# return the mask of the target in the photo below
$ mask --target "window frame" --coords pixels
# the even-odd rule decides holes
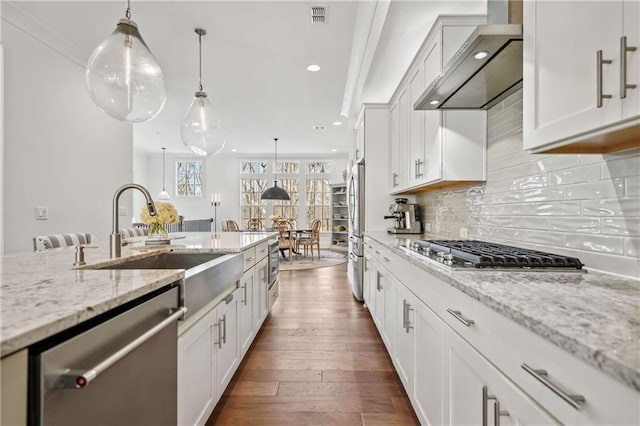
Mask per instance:
[[[201,199],[205,197],[206,189],[206,162],[202,159],[175,159],[174,162],[174,195],[176,198],[191,199]],[[179,190],[180,186],[179,181],[179,163],[201,163],[201,195],[196,195],[180,194]]]

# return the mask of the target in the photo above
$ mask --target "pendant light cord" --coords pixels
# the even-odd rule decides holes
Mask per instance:
[[[163,152],[163,192],[166,192],[165,185],[165,166],[166,162],[165,158],[166,148],[164,147],[162,148]]]
[[[199,91],[203,91],[202,80],[202,33],[198,31],[199,41]]]
[[[277,163],[277,146],[278,138],[274,138],[275,144],[275,176],[274,181],[277,186],[277,184]]]
[[[127,0],[126,17],[127,20],[130,20],[131,16],[130,5],[130,0]]]

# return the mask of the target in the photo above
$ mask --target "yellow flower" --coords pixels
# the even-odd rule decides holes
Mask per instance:
[[[147,208],[145,206],[142,210],[140,214],[140,218],[143,223],[151,225],[152,224],[165,224],[174,223],[178,222],[178,213],[174,206],[170,203],[160,202],[155,202],[156,212],[157,212],[156,216],[150,216]]]

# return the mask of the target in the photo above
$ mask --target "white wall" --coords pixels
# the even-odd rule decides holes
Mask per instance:
[[[72,232],[91,232],[97,236],[101,245],[107,244],[111,226],[112,197],[118,186],[132,181],[132,125],[116,121],[94,106],[87,93],[84,83],[84,68],[82,64],[57,50],[50,40],[44,41],[8,20],[5,14],[2,32],[5,55],[4,60],[5,149],[2,161],[4,165],[4,197],[3,204],[5,252],[32,251],[32,238],[37,235]],[[35,219],[35,206],[48,206],[50,220],[40,221]],[[126,195],[121,202],[131,210],[131,195]],[[121,217],[121,223],[130,223],[132,217]]]

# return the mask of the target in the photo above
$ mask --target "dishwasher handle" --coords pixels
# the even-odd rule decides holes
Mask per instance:
[[[85,371],[70,371],[65,374],[61,375],[58,383],[60,388],[75,389],[81,389],[85,387],[103,372],[116,363],[164,329],[170,324],[184,317],[187,311],[187,307],[182,307],[168,317],[104,360],[92,368]]]

